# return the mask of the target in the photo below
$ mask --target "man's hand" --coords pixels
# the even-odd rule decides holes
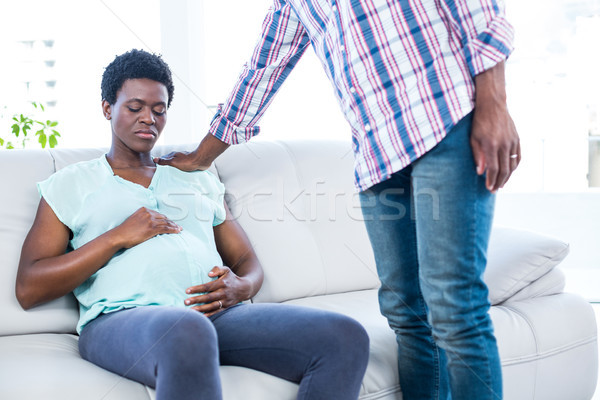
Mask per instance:
[[[228,267],[224,266],[220,267],[215,267],[207,274],[211,277],[218,277],[214,281],[204,284],[190,287],[186,291],[187,294],[195,294],[202,293],[201,295],[188,298],[185,302],[186,305],[199,304],[201,305],[190,307],[201,312],[208,316],[215,314],[244,300],[248,300],[251,286],[242,278],[238,276]]]
[[[506,101],[504,74],[504,64],[503,62],[475,77],[476,97],[471,136],[471,145],[478,175],[486,173],[486,186],[491,192],[495,192],[504,186],[513,172],[521,161],[521,151],[519,137],[514,124],[507,110]]]
[[[159,158],[158,157],[154,158],[154,162],[161,165],[168,165],[179,169],[183,171],[189,172],[199,170],[203,170],[207,169],[211,165],[199,165],[197,159],[195,152],[172,152]]]
[[[214,160],[230,146],[210,134],[207,134],[196,149],[191,152],[172,152],[160,158],[154,158],[154,162],[161,165],[168,165],[187,172],[199,170],[204,170],[208,169]]]

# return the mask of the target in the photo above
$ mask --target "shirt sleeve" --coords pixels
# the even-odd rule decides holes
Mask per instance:
[[[506,20],[503,2],[495,0],[458,0],[454,1],[446,0],[441,3],[442,10],[449,23],[452,33],[459,37],[471,75],[475,76],[493,67],[508,58],[513,49],[513,41],[514,31],[512,25]]]
[[[226,213],[224,205],[225,188],[222,182],[214,175],[211,172],[207,171],[204,173],[207,175],[210,189],[209,194],[208,194],[215,203],[213,226],[217,226],[226,220]]]
[[[195,172],[182,172],[187,176],[192,177],[189,181],[195,189],[203,196],[209,199],[212,207],[214,216],[212,224],[214,227],[225,221],[226,217],[226,213],[224,205],[225,187],[215,175],[208,171],[197,171]]]
[[[208,132],[227,144],[236,144],[248,141],[259,132],[259,127],[255,126],[281,86],[310,43],[307,33],[289,4],[284,0],[275,0],[274,4],[267,15],[263,23],[261,35],[249,62],[246,63],[231,93],[225,103],[220,105],[217,112],[212,121]]]
[[[36,184],[40,195],[52,209],[59,220],[73,232],[77,232],[77,218],[80,207],[81,195],[79,192],[79,187],[76,183],[73,168],[67,168],[55,173],[45,180]]]

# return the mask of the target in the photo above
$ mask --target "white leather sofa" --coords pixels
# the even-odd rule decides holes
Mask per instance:
[[[364,325],[371,338],[371,356],[361,392],[361,399],[402,399],[396,371],[397,357],[395,337],[379,311],[377,301],[378,280],[357,197],[352,186],[352,154],[348,142],[301,141],[297,142],[258,142],[232,147],[215,162],[214,171],[226,186],[228,204],[251,239],[265,270],[264,285],[253,302],[284,302],[338,311],[354,317]],[[589,304],[576,294],[564,293],[564,275],[556,267],[568,252],[568,245],[559,240],[533,233],[495,226],[491,238],[488,267],[484,278],[490,287],[491,311],[502,360],[505,400],[589,400],[594,393],[597,376],[597,335],[594,313]],[[51,150],[0,151],[0,398],[8,400],[43,399],[123,399],[129,400],[154,398],[154,390],[104,370],[79,358],[74,331],[79,312],[71,295],[24,312],[15,299],[14,286],[21,245],[32,222],[39,198],[34,184],[70,163],[100,156],[106,149],[55,149]],[[237,367],[221,367],[225,400],[286,400],[295,398],[297,389],[295,384],[255,371]],[[158,153],[172,150],[161,147]]]

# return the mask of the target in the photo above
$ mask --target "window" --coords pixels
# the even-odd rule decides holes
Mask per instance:
[[[530,1],[506,0],[507,15],[516,29],[515,45],[516,49],[510,58],[507,68],[507,82],[510,110],[521,136],[524,161],[506,189],[521,192],[580,192],[600,185],[600,157],[599,153],[600,125],[600,101],[597,94],[600,90],[600,76],[597,71],[600,60],[600,49],[597,45],[597,40],[600,36],[600,2],[596,0],[574,0]]]
[[[100,102],[100,83],[103,69],[116,55],[133,48],[141,48],[159,52],[161,44],[159,6],[159,0],[108,0],[83,2],[75,0],[23,0],[16,2],[0,2],[0,47],[3,61],[0,67],[0,136],[6,137],[13,114],[33,112],[32,101],[44,104],[46,111],[38,117],[58,121],[60,134],[59,147],[110,146],[110,130],[106,121],[102,116]]]

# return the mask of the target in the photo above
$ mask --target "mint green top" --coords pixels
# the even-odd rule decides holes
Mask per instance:
[[[213,228],[225,220],[225,210],[223,205],[224,187],[214,175],[207,171],[187,173],[172,167],[158,165],[148,189],[116,176],[104,156],[94,160],[77,163],[60,170],[38,185],[39,192],[54,211],[56,215],[74,234],[69,246],[75,250],[120,224],[142,206],[165,215],[183,228],[182,233],[158,235],[129,249],[117,252],[110,261],[73,291],[80,305],[80,317],[77,327],[79,334],[86,324],[101,314],[138,306],[157,305],[185,307],[184,301],[188,296],[184,290],[191,286],[209,282],[208,272],[215,266],[222,266],[222,260],[216,249]]]

